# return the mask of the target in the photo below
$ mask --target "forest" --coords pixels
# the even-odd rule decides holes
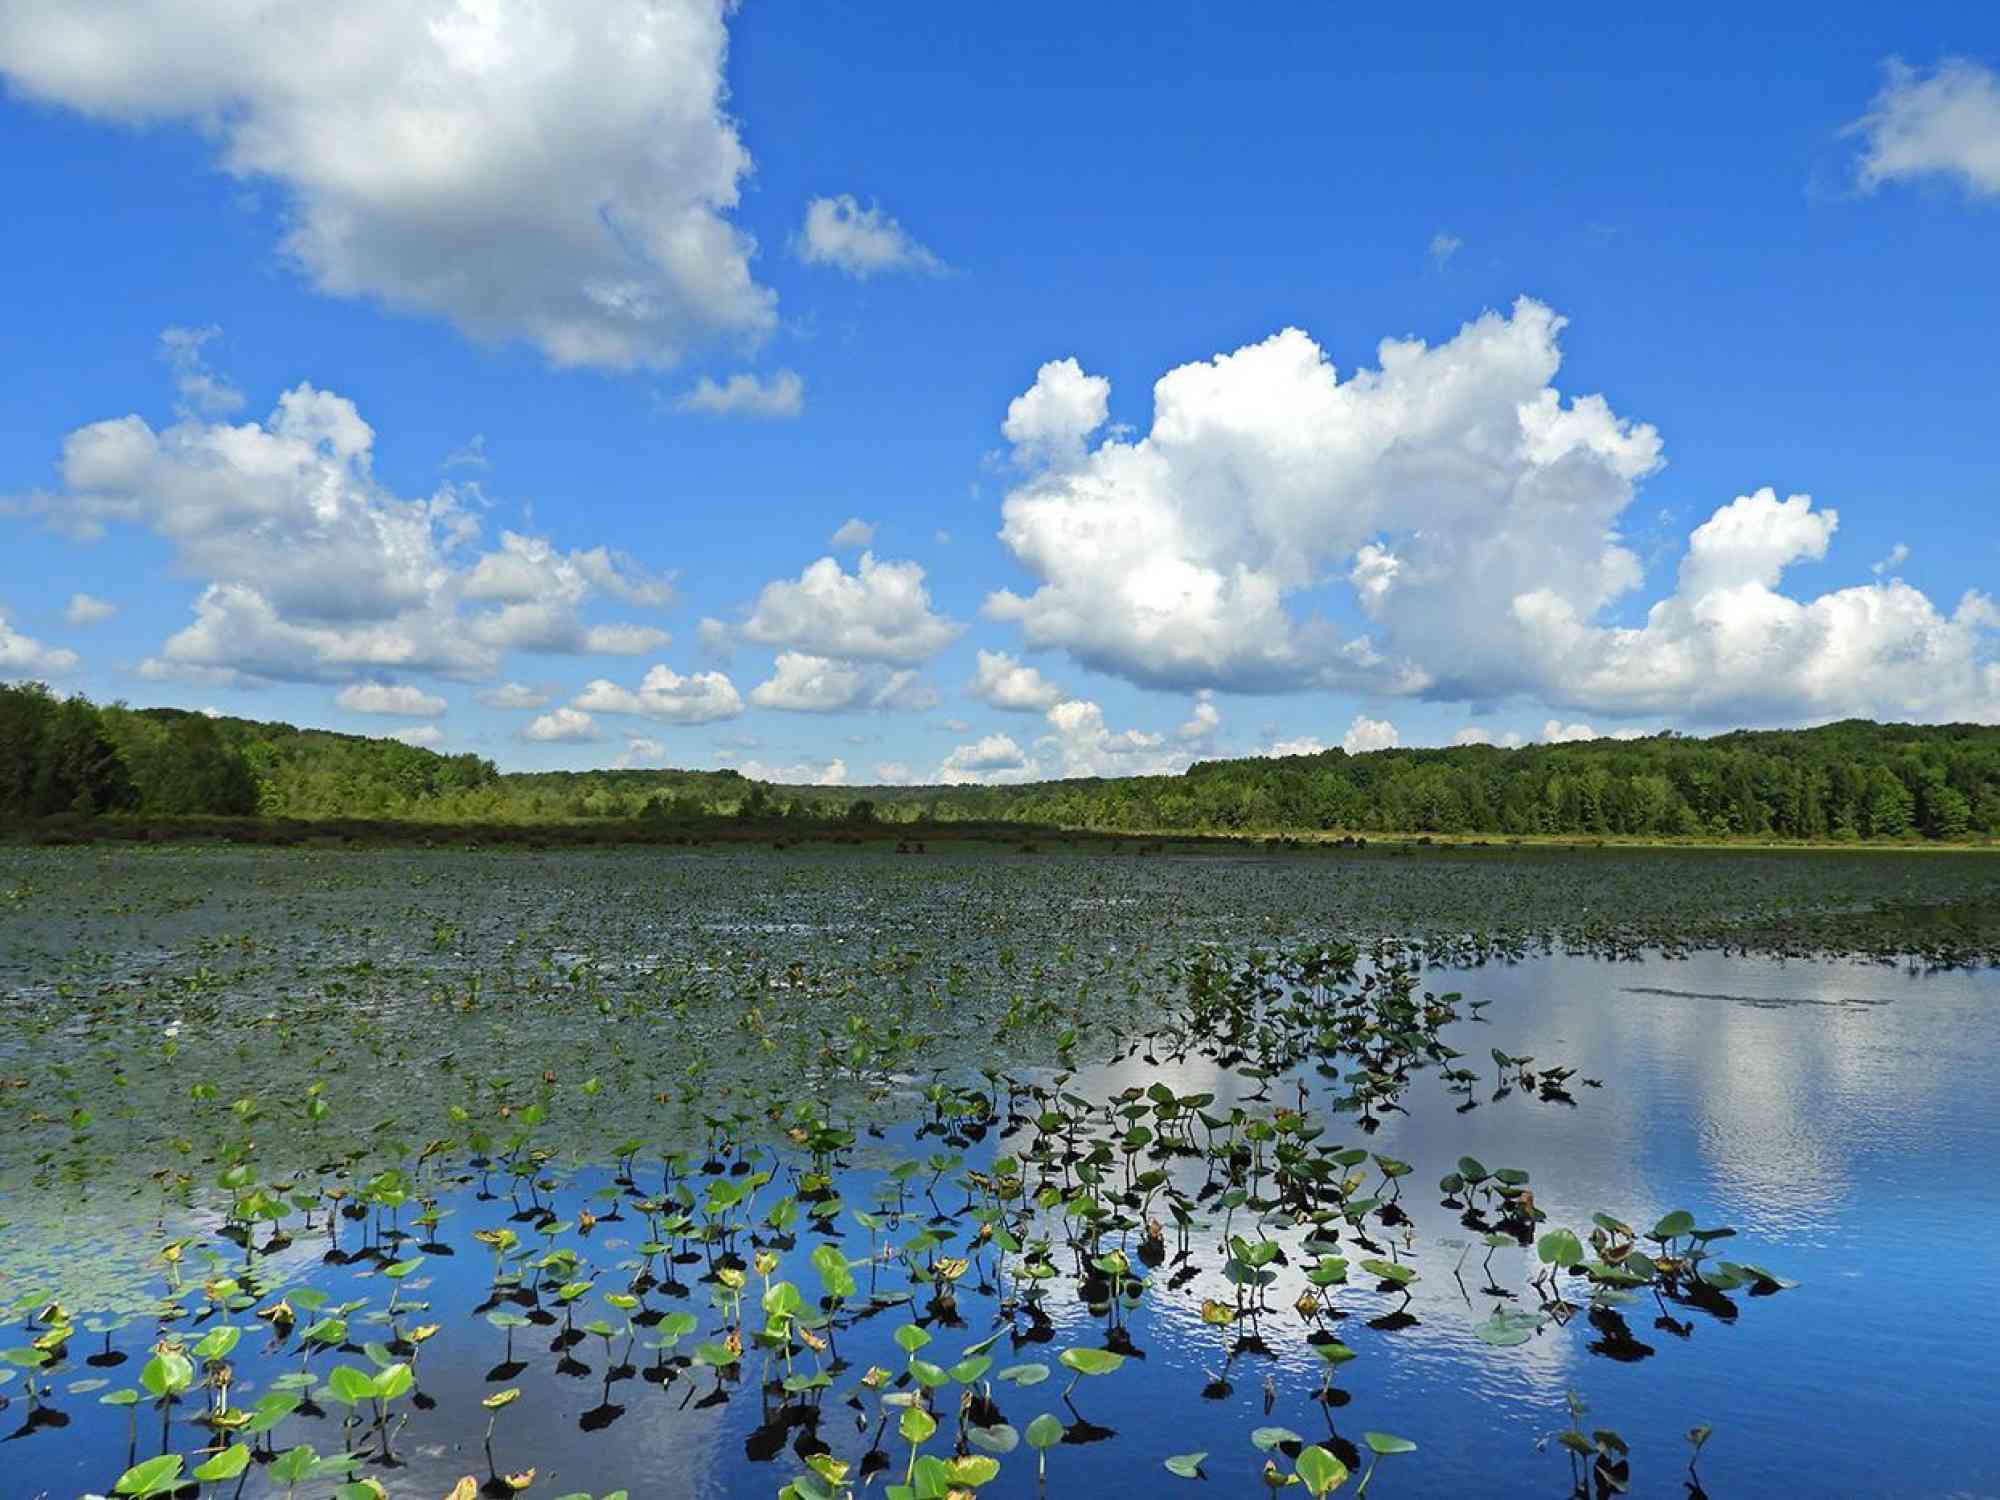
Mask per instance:
[[[314,821],[362,819],[465,824],[552,824],[599,820],[680,823],[716,818],[857,823],[1011,823],[1117,832],[1409,834],[1778,839],[1790,841],[1985,840],[2000,836],[2000,727],[1889,725],[1855,719],[1799,731],[1739,731],[1704,739],[1673,734],[1505,749],[1475,746],[1202,761],[1180,775],[1036,782],[1013,786],[815,787],[765,785],[732,771],[636,770],[504,773],[476,754],[444,755],[396,741],[174,709],[100,706],[32,684],[0,686],[0,819],[222,816]]]

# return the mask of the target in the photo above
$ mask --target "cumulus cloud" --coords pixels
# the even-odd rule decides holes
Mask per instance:
[[[432,717],[445,711],[448,703],[442,696],[426,692],[412,685],[367,681],[353,684],[341,690],[336,696],[336,704],[342,709],[360,714],[416,717]]]
[[[1599,738],[1597,731],[1587,723],[1564,723],[1558,719],[1548,719],[1541,728],[1540,738],[1543,742],[1552,744],[1589,742]]]
[[[1066,697],[1061,689],[1042,675],[1035,667],[1021,663],[1008,653],[981,650],[977,654],[975,675],[966,687],[970,695],[989,706],[1006,711],[1044,713]]]
[[[532,720],[522,732],[522,737],[529,741],[547,743],[583,743],[600,741],[602,736],[591,714],[572,707],[561,706]]]
[[[1468,726],[1457,731],[1450,742],[1455,746],[1483,745],[1506,749],[1520,748],[1525,742],[1524,738],[1519,732],[1507,731],[1496,737],[1491,731],[1475,726]]]
[[[940,764],[935,779],[938,783],[949,785],[992,783],[1028,779],[1035,770],[1023,748],[1008,735],[995,733],[954,748]]]
[[[191,622],[141,667],[148,675],[225,682],[241,677],[297,681],[359,681],[386,672],[431,672],[459,679],[491,678],[508,650],[627,653],[658,648],[666,635],[647,626],[586,624],[584,609],[600,598],[652,609],[671,602],[671,582],[607,548],[562,550],[546,539],[506,530],[495,548],[481,547],[479,492],[445,483],[425,499],[403,499],[373,475],[374,431],[349,399],[302,383],[286,392],[262,422],[211,421],[187,413],[158,431],[137,415],[92,423],[70,433],[63,443],[58,490],[29,497],[24,507],[71,537],[91,541],[122,525],[148,530],[169,544],[177,572],[206,580]]]
[[[497,687],[483,690],[477,694],[478,701],[489,707],[510,710],[532,710],[544,707],[550,702],[551,694],[517,682],[508,682]]]
[[[70,625],[81,627],[101,623],[119,614],[119,605],[84,592],[75,592],[70,597],[64,610],[64,618]]]
[[[1525,297],[1507,314],[1485,313],[1440,345],[1393,339],[1378,346],[1377,366],[1341,378],[1318,345],[1298,329],[1168,373],[1155,384],[1153,425],[1142,437],[1096,433],[1103,408],[1094,395],[1065,418],[1029,419],[1018,401],[1008,414],[1031,472],[1004,500],[1001,538],[1038,587],[990,594],[986,615],[1018,625],[1030,646],[1065,649],[1079,662],[1147,687],[1249,692],[1312,689],[1487,703],[1519,698],[1610,715],[1675,713],[1704,722],[1866,715],[1996,718],[1992,603],[1975,593],[1948,613],[1897,580],[1795,600],[1778,587],[1786,567],[1825,556],[1836,515],[1762,491],[1724,506],[1692,534],[1675,589],[1635,629],[1603,626],[1601,618],[1642,584],[1644,569],[1617,529],[1639,483],[1663,463],[1660,436],[1595,395],[1566,396],[1556,388],[1563,319]],[[1344,587],[1363,627],[1342,629],[1303,607],[1305,598]],[[1081,370],[1037,381],[1037,390],[1075,387]]]
[[[837,560],[827,556],[808,566],[796,581],[778,580],[764,586],[742,628],[743,636],[759,643],[832,658],[911,665],[927,660],[961,634],[963,626],[933,612],[922,566],[912,561],[880,561],[864,551],[853,574],[845,572]]]
[[[794,251],[804,263],[832,266],[860,280],[882,273],[907,270],[939,275],[947,268],[932,252],[917,242],[899,223],[873,204],[864,209],[852,194],[843,194],[831,197],[816,197],[809,202],[803,227],[794,242]]]
[[[18,92],[117,123],[188,122],[214,142],[220,167],[241,180],[276,183],[288,200],[282,251],[320,291],[447,319],[475,339],[527,339],[558,365],[664,365],[692,344],[721,336],[754,339],[775,326],[775,297],[751,277],[753,241],[728,220],[751,161],[725,108],[726,0],[359,0],[336,6],[289,0],[246,6],[234,0],[18,0],[0,9],[0,68]]]
[[[1358,713],[1343,734],[1342,748],[1350,755],[1395,748],[1400,744],[1400,735],[1395,725],[1387,720],[1371,719]]]
[[[1043,363],[1032,388],[1010,402],[1002,430],[1018,463],[1028,467],[1066,468],[1082,461],[1088,437],[1107,422],[1110,382],[1103,377],[1087,375],[1074,357]]]
[[[61,676],[75,670],[81,663],[76,652],[64,648],[50,647],[13,629],[4,614],[0,614],[0,676],[19,679]]]
[[[838,549],[866,548],[872,544],[876,534],[877,526],[858,517],[851,517],[831,534],[828,545]]]
[[[750,373],[738,373],[719,383],[707,376],[702,377],[676,400],[676,409],[682,412],[718,416],[737,416],[757,418],[787,418],[799,415],[803,409],[804,381],[796,372],[783,368],[766,380]]]
[[[1308,735],[1271,741],[1256,753],[1265,758],[1280,758],[1317,755],[1323,753],[1329,748],[1324,742]]]
[[[1887,182],[1939,177],[1954,183],[1971,197],[2000,197],[2000,77],[1993,69],[1966,58],[1946,58],[1927,74],[1895,58],[1884,63],[1884,81],[1867,114],[1847,128],[1863,142],[1856,173],[1863,190],[1874,191]]]
[[[776,657],[772,678],[752,689],[749,700],[758,706],[786,711],[823,713],[858,708],[918,712],[936,706],[936,693],[914,669],[890,670],[799,652],[782,652]]]
[[[915,771],[905,762],[878,762],[874,768],[875,784],[887,786],[900,786],[914,784],[916,779]]]
[[[388,737],[404,744],[419,748],[431,749],[442,743],[445,737],[443,731],[437,725],[428,724],[395,731]]]
[[[1197,696],[1188,719],[1175,729],[1175,738],[1185,745],[1205,749],[1213,744],[1220,731],[1222,717],[1211,690],[1202,690]]]
[[[667,748],[661,740],[644,737],[628,737],[624,750],[611,763],[615,769],[630,769],[648,764],[656,764],[664,758]]]
[[[658,663],[648,670],[636,691],[602,678],[593,680],[573,699],[573,708],[592,712],[631,715],[669,723],[688,725],[710,723],[737,717],[742,711],[742,699],[732,681],[719,670],[681,675]]]
[[[808,762],[788,765],[768,764],[754,760],[744,762],[737,770],[751,780],[780,785],[842,786],[847,784],[847,768],[843,760],[837,758],[823,763]]]

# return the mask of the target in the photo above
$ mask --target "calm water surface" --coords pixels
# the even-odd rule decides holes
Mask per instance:
[[[1061,1403],[1063,1376],[1029,1389],[993,1388],[1006,1419],[1019,1429],[1044,1410],[1063,1416],[1075,1438],[1050,1452],[1048,1494],[1151,1495],[1186,1485],[1160,1467],[1166,1455],[1206,1449],[1208,1482],[1221,1493],[1263,1494],[1251,1430],[1272,1423],[1332,1445],[1378,1428],[1415,1440],[1418,1453],[1385,1461],[1371,1495],[1567,1494],[1568,1462],[1536,1442],[1563,1425],[1569,1390],[1631,1443],[1634,1494],[1686,1495],[1687,1428],[1714,1427],[1699,1473],[1709,1495],[2000,1496],[1992,1353],[2000,1344],[2000,1106],[2000,974],[1706,956],[1636,964],[1558,957],[1430,979],[1491,1003],[1491,1026],[1458,1024],[1449,1035],[1476,1062],[1491,1042],[1605,1083],[1574,1089],[1574,1105],[1495,1093],[1490,1064],[1470,1111],[1424,1076],[1371,1138],[1336,1116],[1328,1133],[1415,1164],[1402,1194],[1418,1281],[1401,1328],[1369,1326],[1397,1305],[1361,1276],[1337,1295],[1340,1336],[1359,1353],[1337,1376],[1345,1404],[1319,1405],[1320,1366],[1290,1305],[1303,1283],[1284,1268],[1261,1326],[1270,1351],[1225,1358],[1221,1337],[1199,1317],[1203,1297],[1231,1300],[1212,1230],[1196,1235],[1193,1263],[1163,1266],[1128,1321],[1138,1359],[1075,1392],[1083,1427]],[[503,1468],[539,1468],[532,1496],[628,1488],[634,1496],[770,1496],[800,1468],[792,1446],[816,1437],[847,1458],[867,1447],[845,1397],[866,1365],[904,1366],[890,1335],[912,1312],[890,1307],[838,1334],[847,1362],[814,1424],[768,1420],[753,1374],[718,1401],[712,1372],[680,1369],[663,1382],[642,1345],[633,1377],[610,1380],[599,1340],[577,1344],[561,1374],[546,1326],[516,1332],[521,1372],[494,1380],[503,1338],[477,1318],[493,1262],[469,1232],[507,1221],[510,1203],[457,1193],[436,1238],[456,1253],[432,1258],[407,1289],[444,1328],[418,1362],[425,1400],[397,1443],[406,1468],[369,1470],[396,1496],[441,1496],[461,1473],[486,1474],[479,1397],[510,1383],[525,1393],[501,1425],[495,1453]],[[1728,1316],[1641,1299],[1596,1323],[1582,1314],[1516,1348],[1489,1348],[1471,1330],[1504,1299],[1487,1289],[1476,1240],[1439,1201],[1436,1180],[1467,1152],[1491,1166],[1527,1167],[1550,1224],[1585,1228],[1598,1209],[1644,1228],[1677,1207],[1739,1231],[1718,1249],[1801,1283],[1775,1296],[1732,1295]],[[1,1416],[0,1493],[16,1497],[107,1492],[128,1460],[127,1418],[77,1381],[131,1382],[146,1353],[136,1327],[113,1339],[123,1365],[83,1366],[97,1341],[81,1337],[54,1383],[66,1425],[28,1425],[19,1395]],[[1090,1095],[1153,1082],[1242,1098],[1254,1085],[1209,1064],[1156,1068],[1136,1059],[1082,1073],[1072,1087]],[[1063,1279],[1041,1344],[1001,1338],[995,1368],[1103,1342],[1103,1328]],[[324,1242],[303,1239],[260,1272],[384,1303],[383,1279],[321,1260]],[[956,1325],[932,1319],[929,1356],[944,1364],[1001,1325],[972,1275],[961,1284]],[[264,1327],[254,1324],[235,1355],[239,1406],[299,1356],[259,1352]],[[644,1219],[605,1220],[582,1247],[606,1272],[646,1237]],[[1493,1286],[1532,1307],[1533,1251],[1509,1247],[1492,1255]],[[278,1440],[339,1449],[338,1408],[331,1417],[290,1419]],[[982,1495],[1034,1494],[1034,1456],[1020,1448]],[[859,1166],[836,1185],[848,1204],[867,1204],[879,1179]],[[805,1229],[781,1274],[816,1289]],[[138,1457],[158,1451],[159,1417],[140,1407]],[[587,1173],[565,1191],[564,1214],[606,1175]],[[198,1447],[199,1431],[181,1423],[169,1434],[177,1451]],[[972,1166],[1026,1140],[973,1146]],[[864,1232],[847,1222],[843,1248],[864,1256]],[[717,1326],[698,1283],[687,1306]],[[939,1149],[893,1130],[883,1145]],[[254,1468],[245,1495],[272,1488]],[[905,1449],[886,1439],[899,1478]]]

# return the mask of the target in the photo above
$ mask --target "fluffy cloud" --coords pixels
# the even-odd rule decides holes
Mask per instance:
[[[764,586],[741,633],[752,641],[832,658],[912,665],[927,659],[955,639],[964,627],[933,612],[921,564],[878,560],[864,551],[853,574],[846,573],[836,559],[827,556],[808,566],[796,581],[780,580]]]
[[[866,548],[872,544],[877,530],[877,525],[852,516],[834,531],[829,540],[829,545],[838,549]]]
[[[1004,501],[1002,539],[1040,586],[989,595],[986,614],[1018,625],[1031,646],[1065,648],[1077,661],[1148,687],[1245,691],[1323,689],[1479,703],[1521,698],[1611,715],[1674,713],[1703,722],[1769,721],[1857,714],[1992,719],[1999,716],[1991,602],[1971,594],[1948,614],[1898,579],[1795,600],[1778,588],[1787,566],[1825,556],[1837,517],[1764,490],[1723,507],[1692,534],[1676,587],[1636,629],[1598,623],[1644,576],[1617,528],[1639,482],[1663,463],[1654,429],[1619,417],[1599,395],[1566,398],[1556,387],[1562,318],[1528,298],[1507,315],[1485,313],[1440,345],[1397,339],[1379,345],[1377,366],[1340,379],[1316,343],[1298,329],[1164,375],[1155,386],[1153,425],[1142,438],[1108,434],[1087,447],[1106,410],[1099,398],[1059,400],[1086,376],[1052,365],[1008,414],[1008,430],[1032,472]],[[1303,604],[1343,589],[1364,628],[1341,630]]]
[[[477,694],[478,701],[489,707],[512,710],[529,710],[543,708],[550,702],[550,694],[521,683],[509,682],[495,688],[484,690]]]
[[[665,757],[666,747],[662,741],[645,737],[628,737],[625,749],[611,762],[615,769],[629,769],[648,764],[656,764]]]
[[[795,712],[834,712],[855,707],[899,711],[923,711],[936,705],[936,694],[913,669],[891,671],[799,652],[782,652],[776,658],[772,677],[751,690],[750,702],[762,707]]]
[[[436,673],[460,679],[491,678],[508,650],[618,654],[657,649],[666,634],[639,624],[588,625],[582,613],[597,598],[659,608],[673,597],[669,581],[604,548],[562,550],[540,537],[504,531],[495,549],[480,548],[479,492],[445,484],[424,500],[399,498],[373,477],[374,431],[348,399],[303,383],[286,392],[264,420],[231,424],[187,414],[158,431],[134,414],[73,430],[63,444],[60,488],[25,502],[55,528],[87,541],[119,526],[141,527],[168,542],[178,571],[207,581],[188,624],[142,667],[150,675],[227,681],[237,676],[298,681],[358,681],[385,671]]]
[[[1554,744],[1591,742],[1599,737],[1597,731],[1587,723],[1575,723],[1565,724],[1558,719],[1550,719],[1544,723],[1540,732],[1541,742]]]
[[[1519,732],[1507,731],[1496,738],[1491,731],[1475,726],[1469,726],[1456,731],[1450,743],[1454,746],[1466,746],[1481,745],[1509,749],[1518,748],[1526,742]]]
[[[476,339],[526,338],[559,365],[656,366],[715,336],[755,338],[775,326],[775,297],[751,278],[752,241],[728,221],[751,161],[724,106],[727,0],[360,0],[337,6],[290,0],[244,5],[235,0],[19,0],[0,9],[0,68],[19,92],[117,122],[187,121],[214,141],[221,166],[239,179],[276,182],[289,198],[283,251],[321,291],[445,318]]]
[[[804,381],[795,371],[783,368],[766,381],[750,373],[739,373],[720,383],[705,375],[675,401],[676,409],[684,413],[761,418],[787,418],[799,415],[803,409]]]
[[[443,742],[445,733],[437,726],[432,724],[407,728],[393,732],[389,737],[410,746],[429,749],[434,748]]]
[[[81,662],[75,651],[50,647],[13,629],[4,615],[0,613],[0,676],[11,678],[34,678],[60,676],[75,670]]]
[[[432,717],[445,711],[448,703],[442,696],[426,692],[412,685],[367,681],[353,684],[341,690],[335,700],[340,708],[354,713],[416,717]]]
[[[1015,460],[1026,467],[1066,468],[1082,461],[1088,437],[1107,422],[1110,382],[1103,377],[1086,375],[1074,357],[1042,364],[1033,387],[1010,402],[1001,432],[1012,446]]]
[[[1512,603],[1514,619],[1551,679],[1547,699],[1614,713],[1671,715],[1708,723],[1827,719],[1853,715],[2000,722],[2000,664],[1992,659],[2000,613],[1988,597],[1969,591],[1949,615],[1900,578],[1852,586],[1806,600],[1790,598],[1777,587],[1787,566],[1824,557],[1838,521],[1835,511],[1815,511],[1806,495],[1780,500],[1766,489],[1735,499],[1692,533],[1674,593],[1651,607],[1642,626],[1619,628],[1590,625],[1548,590],[1521,594]]]
[[[847,785],[847,768],[843,760],[837,758],[821,764],[807,763],[788,765],[768,764],[754,760],[744,762],[737,768],[742,775],[752,780],[781,785],[841,786]]]
[[[978,651],[975,675],[966,690],[976,699],[994,708],[1014,712],[1045,712],[1064,699],[1062,690],[1033,667],[1022,663],[1006,652]]]
[[[101,623],[113,617],[120,611],[116,604],[84,592],[76,592],[71,595],[65,608],[64,617],[69,624],[81,627]]]
[[[1265,758],[1281,758],[1317,755],[1325,752],[1329,748],[1321,741],[1309,735],[1291,738],[1274,740],[1256,753]]]
[[[1342,747],[1348,755],[1352,755],[1394,748],[1400,744],[1400,735],[1395,725],[1389,721],[1373,719],[1357,714],[1343,735]]]
[[[1023,748],[1006,734],[988,734],[976,741],[955,747],[940,764],[934,780],[946,785],[1000,782],[1029,779],[1035,769]]]
[[[742,711],[742,698],[726,674],[714,671],[680,675],[659,663],[648,670],[636,692],[604,678],[591,681],[573,701],[573,708],[593,712],[633,715],[668,723],[688,725],[710,723],[737,717]]]
[[[1222,717],[1210,690],[1204,690],[1198,694],[1188,719],[1175,729],[1175,739],[1190,747],[1206,748],[1212,745],[1220,732]]]
[[[522,737],[528,741],[547,743],[587,743],[601,740],[602,736],[593,718],[589,713],[564,705],[534,718],[522,732]]]
[[[1926,75],[1895,58],[1885,64],[1885,80],[1868,113],[1849,127],[1847,133],[1860,136],[1864,146],[1856,166],[1862,188],[1873,191],[1885,183],[1937,176],[1954,182],[1972,197],[2000,196],[2000,74],[1965,58],[1950,58]]]
[[[852,194],[811,199],[802,229],[794,242],[794,251],[805,263],[833,266],[860,280],[884,272],[907,270],[938,274],[946,269],[942,261],[918,242],[895,220],[873,205],[864,209]]]

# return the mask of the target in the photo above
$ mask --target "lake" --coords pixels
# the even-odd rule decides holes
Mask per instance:
[[[1264,1465],[1311,1473],[1310,1444],[1362,1475],[1373,1431],[1416,1444],[1381,1459],[1370,1494],[1565,1493],[1602,1451],[1635,1493],[2000,1495],[2000,1445],[1983,1438],[1997,1335],[2000,972],[1982,964],[1996,885],[1982,858],[1528,851],[1298,856],[1169,849],[1155,856],[967,850],[925,855],[736,850],[556,854],[0,851],[0,970],[10,1023],[0,1054],[0,1264],[8,1495],[109,1493],[127,1468],[165,1450],[195,1466],[243,1442],[246,1470],[199,1493],[282,1493],[300,1446],[367,1456],[300,1479],[300,1496],[370,1477],[392,1495],[442,1496],[466,1473],[493,1493],[533,1466],[529,1495],[772,1496],[825,1452],[878,1493],[910,1472],[909,1402],[935,1413],[923,1456],[997,1459],[948,1471],[982,1496],[1052,1494],[1153,1494],[1196,1483],[1257,1494]],[[1562,1447],[1573,1392],[1589,1458]]]

